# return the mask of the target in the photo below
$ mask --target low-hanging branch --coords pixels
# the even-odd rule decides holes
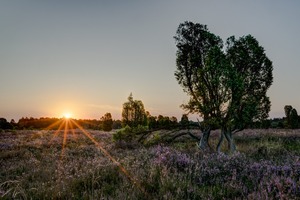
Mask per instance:
[[[173,141],[177,138],[186,135],[192,136],[190,137],[196,140],[200,140],[200,137],[197,136],[193,134],[189,131],[191,128],[195,128],[195,127],[199,128],[199,125],[197,124],[190,124],[188,125],[179,125],[171,127],[173,128],[173,130],[172,131],[168,131],[165,133],[165,137],[166,135],[170,135],[177,132],[179,132],[181,133],[179,133],[175,135],[170,139],[168,140],[169,142]],[[144,131],[136,133],[136,135],[141,135],[139,139],[138,138],[138,142],[141,142],[147,139],[151,134],[155,132],[169,129],[170,127],[163,127],[161,128],[160,128]],[[188,130],[188,132],[180,132],[181,131],[183,131],[184,130]]]
[[[170,139],[169,138],[168,142],[173,142],[176,138],[186,135],[192,136],[190,137],[198,141],[202,138],[195,135],[188,131],[189,132],[186,132],[180,133],[174,136]]]

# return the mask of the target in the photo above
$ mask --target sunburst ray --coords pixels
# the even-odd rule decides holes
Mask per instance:
[[[75,121],[71,119],[70,120],[71,122],[82,131],[84,135],[90,139],[96,146],[97,148],[101,150],[101,152],[115,164],[117,165],[119,169],[132,183],[134,185],[140,189],[146,196],[149,196],[147,192],[144,189],[139,182],[139,181],[134,178],[130,174],[115,158],[111,156],[111,154],[102,147],[100,143],[95,140],[92,135],[81,126]]]
[[[115,164],[116,164],[120,172],[121,172],[127,177],[130,182],[138,188],[142,192],[143,192],[146,197],[150,197],[150,196],[141,185],[138,180],[133,177],[121,164],[120,162],[119,162],[105,149],[103,147],[93,136],[78,123],[74,120],[70,118],[63,118],[50,125],[43,130],[47,131],[58,125],[59,125],[58,129],[56,130],[51,139],[49,142],[50,146],[56,137],[58,137],[59,133],[63,130],[62,153],[61,151],[60,157],[60,161],[59,163],[61,164],[63,156],[64,156],[68,138],[68,133],[71,131],[74,138],[77,139],[77,136],[74,129],[77,128],[88,138],[92,141],[95,145],[103,154],[105,156],[111,161]],[[61,178],[61,175],[58,176]]]
[[[68,127],[69,121],[67,118],[65,121],[64,133],[63,136],[63,142],[62,147],[61,158],[61,160],[64,155],[65,148],[67,140],[67,134],[69,130]]]
[[[65,121],[61,121],[61,123],[59,127],[55,132],[53,135],[53,136],[49,142],[49,144],[51,144],[55,137],[56,138],[57,137],[59,133],[63,128],[63,126],[66,122]]]

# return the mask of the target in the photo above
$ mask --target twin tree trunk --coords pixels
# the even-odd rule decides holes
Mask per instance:
[[[231,153],[235,152],[236,150],[236,146],[235,146],[231,131],[227,131],[226,129],[222,128],[221,131],[221,136],[217,145],[217,147],[216,149],[218,153],[221,151],[221,146],[224,140],[224,136],[225,137],[228,143],[228,148]],[[199,143],[199,148],[203,150],[204,151],[208,151],[212,150],[212,149],[209,144],[208,139],[209,141],[210,131],[211,130],[204,130],[206,131],[202,131],[202,136]]]
[[[218,143],[217,148],[217,152],[220,152],[221,150],[221,146],[223,142],[224,138],[225,137],[228,143],[228,147],[229,151],[233,153],[235,150],[236,152],[236,147],[234,143],[233,137],[232,136],[232,132],[230,131],[226,131],[226,129],[222,129],[221,132],[221,136]]]

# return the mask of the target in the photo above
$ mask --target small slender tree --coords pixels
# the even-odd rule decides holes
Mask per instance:
[[[128,101],[123,104],[122,117],[122,124],[124,128],[127,125],[131,127],[136,127],[139,125],[147,125],[147,115],[142,101],[140,100],[133,100],[133,98],[132,93],[131,93],[128,98]]]

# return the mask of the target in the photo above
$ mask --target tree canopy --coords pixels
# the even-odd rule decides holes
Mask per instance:
[[[133,100],[133,98],[132,93],[131,93],[128,98],[128,101],[123,104],[122,117],[122,123],[124,128],[127,125],[131,127],[135,127],[139,125],[146,125],[147,123],[147,117],[143,102],[140,100]]]
[[[178,82],[183,88],[190,98],[187,104],[182,105],[182,108],[191,113],[197,113],[204,119],[202,125],[206,127],[200,142],[200,147],[204,149],[208,148],[208,140],[211,128],[217,126],[221,128],[222,132],[219,147],[225,136],[229,143],[230,148],[233,152],[235,148],[232,137],[233,132],[244,128],[250,123],[258,120],[267,119],[271,104],[266,94],[273,81],[272,73],[273,69],[272,63],[266,55],[264,49],[254,37],[250,35],[243,36],[237,39],[233,36],[228,38],[224,48],[224,43],[220,37],[210,32],[206,25],[190,22],[183,22],[178,28],[175,37],[177,53],[175,76]]]
[[[113,127],[113,121],[111,113],[106,113],[105,115],[101,117],[102,127],[103,130],[106,131],[111,131]]]

